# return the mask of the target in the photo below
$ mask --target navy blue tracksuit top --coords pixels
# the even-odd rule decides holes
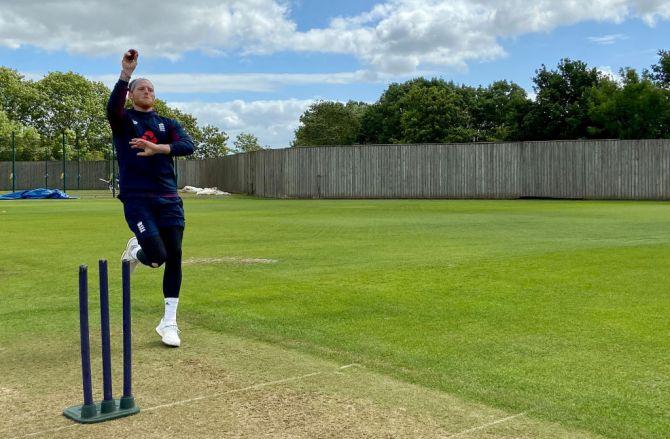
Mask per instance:
[[[193,141],[176,120],[160,116],[153,111],[143,112],[125,108],[128,86],[128,82],[119,79],[112,92],[107,107],[107,116],[112,130],[113,142],[116,151],[119,167],[120,198],[176,196],[177,192],[173,156],[184,156],[192,154],[194,149]],[[158,154],[148,157],[136,156],[143,149],[133,149],[129,142],[134,138],[142,138],[157,144],[169,144],[171,148],[170,155]]]

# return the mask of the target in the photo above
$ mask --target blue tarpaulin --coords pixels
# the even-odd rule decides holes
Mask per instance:
[[[9,193],[8,194],[0,195],[0,200],[7,200],[30,199],[72,199],[77,197],[70,197],[65,193],[57,189],[50,189],[40,188],[38,189],[28,190]]]

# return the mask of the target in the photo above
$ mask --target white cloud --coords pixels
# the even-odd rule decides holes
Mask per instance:
[[[618,73],[614,72],[610,66],[599,66],[601,67],[597,67],[597,71],[612,81],[617,83],[620,85],[624,84],[623,83],[623,79]]]
[[[293,139],[295,130],[299,124],[299,117],[315,100],[306,100],[290,99],[284,100],[250,101],[237,100],[218,103],[190,102],[170,102],[170,105],[176,107],[193,115],[197,118],[200,125],[210,124],[220,128],[229,134],[230,138],[229,144],[231,147],[236,136],[242,132],[250,132],[258,137],[261,144],[270,146],[274,148],[288,147]]]
[[[98,55],[121,54],[130,47],[141,48],[141,55],[162,57],[174,60],[178,59],[186,52],[195,50],[213,54],[239,50],[263,50],[267,42],[295,33],[296,25],[288,19],[288,6],[283,2],[272,0],[202,0],[185,3],[175,0],[147,0],[140,2],[125,0],[114,1],[92,0],[71,1],[1,0],[0,5],[0,45],[16,48],[21,44],[29,44],[49,50],[63,49],[75,54]]]
[[[495,11],[463,0],[449,2],[437,1],[396,0],[375,8],[372,12],[355,17],[334,20],[329,28],[312,30],[293,36],[291,46],[299,50],[315,50],[323,46],[330,52],[351,53],[380,71],[402,73],[414,71],[422,65],[434,65],[464,68],[468,60],[497,58],[504,55],[504,50],[496,41],[496,34],[483,28],[491,28]]]
[[[647,24],[654,26],[658,20],[666,20],[670,19],[670,3],[666,0],[638,0],[636,3],[636,8],[639,14]]]
[[[298,85],[321,84],[384,83],[394,78],[387,75],[361,70],[362,71],[315,74],[273,73],[210,74],[206,73],[156,74],[138,71],[135,77],[146,77],[152,81],[158,93],[216,93],[245,91],[250,92],[272,92],[285,86]],[[89,79],[102,82],[110,88],[118,81],[118,75],[109,75],[89,76]],[[33,78],[37,74],[25,74]]]
[[[625,40],[627,39],[627,36],[622,34],[609,34],[611,35],[606,35],[595,37],[596,36],[590,37],[589,36],[588,40],[594,43],[602,45],[609,45],[613,44],[618,41]]]
[[[470,61],[493,59],[506,55],[499,38],[537,32],[547,32],[557,27],[588,21],[619,22],[637,16],[653,26],[657,21],[670,19],[670,0],[594,0],[588,1],[522,0],[388,0],[357,16],[333,18],[327,27],[300,32],[292,18],[287,0],[194,0],[185,5],[175,0],[147,0],[142,2],[89,0],[60,2],[28,0],[18,1],[0,0],[0,44],[14,49],[26,43],[50,50],[64,49],[74,54],[120,54],[130,47],[140,48],[142,56],[162,57],[175,60],[188,51],[200,51],[209,54],[263,54],[281,51],[301,51],[348,54],[356,57],[373,71],[395,73],[410,73],[422,68],[466,68]]]
[[[392,82],[401,82],[412,78],[412,75],[394,75],[365,70],[349,72],[321,73],[249,73],[227,74],[197,73],[159,73],[143,72],[139,67],[133,76],[136,78],[143,77],[150,79],[155,86],[157,93],[186,94],[201,93],[210,94],[236,92],[273,92],[287,86],[322,85],[372,84],[388,84]],[[85,75],[89,80],[101,82],[111,89],[119,78],[119,74],[107,74],[105,75]],[[38,81],[45,77],[45,72],[19,72],[27,80]],[[418,71],[413,74],[428,77],[440,76],[438,72],[430,71]]]

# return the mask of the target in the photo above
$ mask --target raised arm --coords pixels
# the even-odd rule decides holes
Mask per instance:
[[[129,82],[132,74],[137,66],[138,53],[135,49],[130,49],[123,56],[121,64],[122,68],[120,76],[111,93],[107,106],[107,117],[113,130],[122,120],[125,110],[125,105]]]

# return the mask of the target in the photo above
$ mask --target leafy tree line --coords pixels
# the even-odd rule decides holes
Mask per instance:
[[[66,146],[65,153],[70,159],[78,155],[84,160],[98,160],[108,158],[111,151],[111,132],[105,114],[106,103],[111,92],[102,82],[91,81],[80,75],[72,72],[52,72],[38,81],[27,80],[15,70],[0,66],[0,160],[11,160],[11,141],[13,132],[17,160],[62,159],[62,142],[64,133]],[[212,125],[199,126],[194,116],[167,105],[164,101],[157,99],[155,106],[157,112],[161,115],[177,119],[193,138],[196,145],[196,151],[192,158],[220,157],[232,151],[227,144],[229,137],[225,132]]]
[[[640,73],[630,68],[622,69],[615,79],[578,60],[562,59],[553,71],[542,65],[533,78],[535,99],[530,99],[525,90],[513,82],[497,81],[486,87],[470,87],[439,79],[416,78],[401,84],[391,84],[374,104],[351,101],[347,103],[320,101],[311,105],[300,118],[300,126],[295,132],[294,146],[406,143],[425,143],[615,138],[619,139],[670,138],[670,51],[660,50],[658,63]]]

